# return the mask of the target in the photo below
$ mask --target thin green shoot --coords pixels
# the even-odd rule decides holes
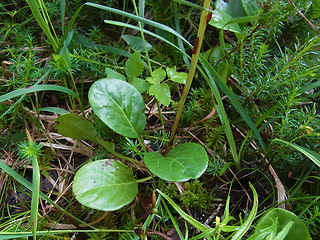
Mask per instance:
[[[167,205],[164,200],[165,199],[162,199],[162,203],[166,211],[169,216],[169,217],[175,228],[178,234],[180,239],[182,240],[186,239],[183,236],[177,223],[170,211]]]
[[[59,46],[57,37],[53,28],[47,12],[43,1],[31,0],[27,0],[28,5],[29,5],[34,17],[48,38],[50,43],[53,47],[55,52],[57,52]],[[53,31],[54,35],[53,37],[52,33]]]
[[[35,141],[34,143],[28,131],[26,128],[26,133],[28,138],[28,142],[20,145],[19,148],[19,152],[22,157],[27,159],[32,162],[33,171],[32,186],[32,190],[31,211],[31,227],[33,238],[35,240],[36,238],[37,227],[38,217],[39,199],[40,185],[40,171],[38,163],[38,157],[40,156],[41,152],[41,145],[38,145]]]
[[[144,33],[143,31],[140,31],[140,33],[144,46],[144,48],[148,65],[149,72],[151,75],[152,69],[147,46],[145,38]],[[141,11],[138,11],[135,1],[136,0],[132,0],[133,5],[135,10],[136,15],[142,17],[143,19],[144,7],[144,1],[139,1],[139,10]],[[162,113],[159,102],[156,98],[157,108],[158,106],[158,108],[161,125],[164,127],[164,123]],[[138,22],[139,28],[142,29],[143,29],[143,25],[142,24],[139,20]]]
[[[13,178],[18,182],[28,189],[32,191],[33,187],[33,186],[29,181],[24,178],[10,167],[2,160],[0,160],[0,168]],[[84,224],[89,227],[94,228],[78,218],[74,216],[67,211],[52,200],[46,195],[40,191],[39,194],[40,197],[49,203],[53,205],[53,206],[64,214],[67,215],[78,222]]]
[[[206,27],[207,23],[208,11],[206,10],[202,10],[199,27],[197,35],[197,38],[193,51],[190,68],[188,73],[188,77],[185,84],[183,93],[181,97],[177,106],[177,111],[173,126],[172,126],[170,138],[168,145],[168,150],[171,148],[173,143],[175,134],[178,127],[178,123],[179,123],[184,105],[188,94],[190,89],[197,65],[202,44]],[[211,1],[209,0],[204,0],[203,7],[207,10],[210,6]]]

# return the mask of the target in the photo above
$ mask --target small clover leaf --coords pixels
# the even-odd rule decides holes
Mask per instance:
[[[156,69],[151,73],[151,77],[147,77],[146,80],[151,84],[160,84],[160,82],[164,80],[166,77],[166,73],[162,68],[158,68]]]
[[[175,66],[172,68],[167,68],[166,70],[169,80],[179,83],[185,84],[186,80],[188,76],[188,74],[184,72],[178,72],[177,73],[176,68]]]
[[[150,95],[152,95],[162,103],[164,105],[168,107],[171,101],[170,91],[169,86],[165,83],[161,83],[163,84],[154,84],[150,87],[149,92]]]
[[[145,80],[138,78],[133,78],[129,83],[136,88],[139,92],[140,93],[144,93],[146,91],[150,88],[150,84]]]

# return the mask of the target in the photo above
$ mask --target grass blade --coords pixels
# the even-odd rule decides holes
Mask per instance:
[[[116,21],[108,20],[103,21],[108,24],[110,24],[118,26],[125,27],[133,29],[144,32],[145,33],[149,35],[159,39],[160,40],[165,42],[176,49],[176,50],[180,51],[183,55],[188,56],[188,55],[177,46],[168,40],[162,37],[161,36],[154,33],[145,29],[140,28],[140,27],[125,23]]]
[[[162,198],[163,203],[163,207],[164,206],[166,211],[169,216],[169,217],[175,228],[178,235],[181,240],[185,240],[178,225],[170,211],[164,200]]]
[[[212,11],[212,10],[204,8],[204,7],[190,2],[183,0],[173,0],[174,2],[188,6],[194,8],[202,10],[205,10]]]
[[[33,239],[36,239],[36,235],[38,218],[39,199],[40,185],[40,173],[37,157],[32,157],[33,176],[32,181],[33,179],[32,187],[32,191],[31,210],[31,228],[33,236]]]
[[[117,54],[122,56],[129,57],[130,57],[131,54],[128,52],[118,48],[113,47],[100,44],[97,44],[80,35],[76,32],[75,31],[73,38],[76,41],[80,44],[90,49],[95,50],[100,50]]]
[[[65,0],[60,0],[60,15],[61,25],[62,31],[64,34],[64,25],[65,9]]]
[[[57,39],[53,36],[47,20],[45,17],[45,13],[41,13],[40,9],[44,9],[38,4],[40,3],[36,0],[26,0],[32,12],[34,17],[38,23],[39,25],[45,33],[48,38],[50,43],[53,47],[55,52],[58,51],[58,43]]]
[[[249,185],[251,189],[253,192],[254,197],[252,210],[251,211],[246,221],[241,225],[239,229],[236,233],[232,238],[231,240],[240,240],[245,233],[247,232],[256,216],[258,208],[258,196],[256,191],[250,182]]]
[[[121,15],[125,17],[127,17],[134,20],[139,21],[141,22],[160,29],[170,33],[176,36],[181,39],[185,42],[191,47],[193,47],[183,36],[176,31],[169,27],[163,24],[144,18],[137,16],[133,14],[128,13],[124,11],[109,7],[98,4],[87,2],[86,5],[90,6],[95,7],[102,10],[109,11],[113,13]]]
[[[208,73],[209,71],[211,76],[212,75],[217,85],[227,96],[231,102],[234,107],[242,117],[252,131],[254,136],[258,141],[261,147],[265,152],[266,149],[265,144],[262,139],[257,128],[241,104],[238,100],[236,96],[232,91],[226,84],[222,78],[220,76],[215,70],[202,55],[200,55],[200,59],[203,66],[206,70]]]
[[[279,143],[296,150],[300,152],[310,159],[312,161],[319,167],[320,167],[320,154],[311,150],[300,146],[293,143],[291,143],[281,139],[273,139],[271,142],[271,144],[275,143]]]
[[[65,87],[54,85],[43,84],[43,85],[32,86],[28,88],[18,89],[8,93],[0,96],[0,102],[3,102],[8,100],[22,95],[39,91],[54,91],[63,92],[68,94],[76,98],[78,98],[77,94],[73,91]]]
[[[42,231],[37,231],[37,235],[39,236],[44,235],[48,235],[52,236],[56,234],[61,234],[80,233],[132,233],[135,231],[131,230],[124,230],[118,229],[120,230],[114,229],[101,229],[87,230],[89,229],[84,230],[74,229],[76,230],[71,230],[67,229],[69,230],[62,230]],[[0,232],[0,240],[11,239],[15,239],[32,236],[32,233],[30,232],[21,232],[17,233],[11,232]],[[66,238],[64,239],[68,239],[70,238]]]
[[[80,13],[80,12],[82,9],[84,5],[81,5],[77,10],[73,16],[72,17],[66,28],[64,33],[61,39],[59,45],[59,49],[58,47],[59,51],[63,46],[64,42],[67,37],[69,33],[70,32],[72,31],[72,27],[77,17]]]
[[[29,181],[24,178],[10,167],[5,163],[4,164],[3,160],[0,160],[0,168],[13,178],[18,182],[31,191],[32,191],[33,187],[33,186]],[[58,205],[52,200],[43,193],[41,192],[39,192],[39,196],[46,201],[51,204],[56,208],[62,212],[63,214],[67,215],[76,220],[80,223],[87,225],[88,227],[92,227],[81,220],[74,216]],[[0,240],[3,233],[2,231],[0,234]]]
[[[180,33],[181,33],[180,22],[180,15],[178,9],[177,2],[173,3],[173,10],[175,23],[176,31]],[[190,67],[190,62],[188,58],[184,53],[182,56],[184,61],[187,68],[188,70]],[[178,44],[181,51],[185,52],[185,48],[183,44],[183,41],[179,38],[177,38]]]
[[[235,142],[229,120],[224,108],[224,106],[217,86],[212,77],[210,72],[208,70],[207,72],[208,76],[204,73],[202,69],[198,68],[202,75],[206,80],[214,96],[217,103],[217,105],[215,105],[217,112],[222,124],[223,124],[225,132],[229,145],[232,156],[237,167],[238,168],[240,168],[240,160],[236,147]]]
[[[15,103],[4,113],[0,116],[0,120],[1,119],[10,112],[11,112],[11,110],[15,108],[24,98],[26,94],[24,94],[18,99],[20,100],[15,101]],[[36,86],[40,84],[38,83],[40,83],[45,79],[46,79],[49,74],[50,74],[51,70],[50,68],[49,68],[44,75],[40,78],[38,80],[33,86]],[[0,98],[2,97],[1,95]]]
[[[171,198],[164,193],[157,189],[157,190],[161,196],[167,200],[172,206],[181,216],[183,218],[192,225],[199,230],[203,232],[207,231],[209,229],[201,223],[196,220],[183,211]]]
[[[67,113],[68,113],[70,112],[62,108],[56,107],[43,107],[45,108],[41,108],[40,107],[39,112],[41,111],[45,111],[58,114],[61,115]]]
[[[139,0],[139,4],[138,5],[139,10],[138,13],[139,11],[139,16],[143,18],[144,18],[145,10],[145,0]]]

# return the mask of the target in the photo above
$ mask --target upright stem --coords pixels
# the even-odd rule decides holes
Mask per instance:
[[[31,227],[33,238],[35,240],[36,238],[37,227],[38,215],[39,201],[40,181],[40,172],[38,164],[37,157],[33,156],[31,160],[32,160],[33,174],[33,181],[31,206]]]
[[[150,61],[148,52],[147,47],[145,40],[144,33],[141,31],[140,30],[141,37],[143,41],[145,51],[146,55],[146,57],[148,64],[148,68],[151,75],[152,70],[151,63]],[[133,3],[136,15],[139,16],[139,14],[136,4],[135,0],[132,0],[132,4]],[[143,28],[143,27],[140,21],[138,21],[138,24],[141,29]]]
[[[68,72],[71,78],[71,80],[73,84],[74,89],[79,99],[78,98],[79,104],[79,105],[81,113],[85,114],[84,113],[84,111],[81,99],[81,97],[78,92],[77,85],[76,87],[75,79],[74,79],[71,71],[71,67],[70,69],[69,67]]]
[[[183,90],[183,93],[177,107],[177,112],[174,123],[172,129],[169,142],[168,144],[167,153],[172,147],[174,138],[181,116],[182,112],[188,93],[190,89],[197,65],[198,60],[200,51],[202,44],[206,27],[207,24],[209,19],[208,10],[204,10],[202,10],[199,27],[195,44],[194,45],[191,62],[190,68],[188,74],[188,78],[187,78],[185,86]],[[210,8],[210,0],[204,0],[203,7],[206,9]]]
[[[102,140],[98,140],[97,143],[98,143],[108,150],[111,154],[121,159],[127,160],[136,165],[138,169],[139,167],[137,166],[141,165],[141,162],[135,159],[130,158],[123,155],[115,151],[114,146],[111,145],[110,142],[109,142]],[[146,151],[144,145],[142,148]],[[141,144],[140,140],[139,143]],[[141,141],[141,138],[140,139]]]
[[[146,57],[148,64],[148,68],[150,75],[152,72],[152,68],[151,63],[149,57],[148,51],[143,31],[140,31],[141,37],[143,41]],[[156,101],[159,113],[160,121],[163,127],[165,133],[164,123],[161,110],[159,101],[156,98]],[[137,16],[139,16],[139,13],[136,4],[135,0],[132,0],[132,2],[134,6],[135,11]],[[143,28],[143,26],[139,20],[138,23],[138,24],[141,29]],[[143,17],[145,16],[140,16]]]
[[[33,239],[36,240],[37,234],[38,211],[39,206],[40,178],[40,172],[37,157],[38,159],[38,154],[34,152],[33,153],[31,148],[29,151],[32,151],[27,156],[28,160],[32,162],[33,172],[32,185],[32,189],[31,210],[31,228]],[[29,143],[31,143],[33,142],[32,138],[29,132],[26,127],[26,133]],[[30,144],[29,144],[29,148],[30,148]]]

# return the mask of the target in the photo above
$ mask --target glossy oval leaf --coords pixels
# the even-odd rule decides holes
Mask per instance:
[[[87,164],[79,169],[75,176],[73,184],[73,192],[77,200],[82,204],[88,207],[104,211],[113,211],[119,209],[133,201],[138,192],[138,184],[134,177],[132,170],[122,163],[121,162],[108,159],[104,159]]]
[[[233,18],[228,11],[224,10],[214,10],[213,13],[213,15],[209,23],[211,25],[217,28],[234,32],[241,33],[241,30],[238,24],[236,23],[228,24]]]
[[[89,101],[95,114],[114,131],[119,134],[127,137],[136,138],[142,133],[146,125],[145,106],[142,96],[135,87],[124,81],[115,79],[102,79],[95,82],[91,87],[89,91]]]
[[[263,236],[263,239],[267,239],[269,237],[275,236],[284,230],[288,223],[293,222],[293,225],[287,233],[285,239],[288,240],[302,239],[307,240],[311,240],[311,237],[307,227],[303,221],[300,218],[290,211],[279,208],[274,208],[263,216],[256,225],[254,233],[247,239],[253,240],[258,239],[262,239],[261,236]]]
[[[165,158],[162,154],[155,152],[151,152],[145,153],[144,157],[144,161],[147,166],[152,173],[161,178],[167,181],[183,182],[192,179],[199,178],[203,174],[207,167],[208,163],[208,157],[205,149],[201,145],[194,143],[185,143],[179,145],[171,150]]]

